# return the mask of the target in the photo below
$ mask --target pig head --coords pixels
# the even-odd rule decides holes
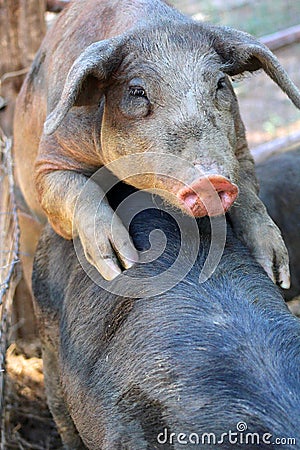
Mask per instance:
[[[228,210],[238,194],[239,165],[235,153],[238,138],[236,131],[239,126],[237,102],[227,74],[223,70],[224,62],[203,33],[202,26],[186,24],[178,26],[174,32],[169,24],[138,30],[132,34],[94,44],[85,51],[74,64],[68,76],[63,94],[53,113],[49,116],[45,126],[46,133],[52,133],[59,125],[72,106],[92,99],[84,89],[93,86],[94,101],[99,103],[104,93],[101,133],[101,152],[104,164],[108,164],[121,156],[142,153],[140,159],[140,174],[130,177],[128,182],[141,189],[158,188],[169,201],[197,216],[206,215],[211,206],[210,216]],[[217,210],[205,197],[211,194],[211,185],[219,193],[221,210]],[[191,162],[190,168],[180,162],[180,158]],[[152,154],[151,159],[143,158],[143,152]],[[201,200],[202,195],[206,201],[207,209]],[[122,166],[120,168],[119,177],[123,178]],[[169,154],[179,158],[172,159]]]
[[[108,204],[102,205],[99,213],[97,200],[101,187],[91,182],[88,196],[78,204],[74,215],[76,201],[89,175],[103,165],[108,165],[124,156],[139,155],[137,167],[131,169],[134,175],[128,175],[128,167],[115,165],[114,174],[140,189],[158,190],[169,203],[196,217],[207,215],[214,216],[229,211],[236,232],[247,244],[271,277],[284,287],[289,285],[288,256],[279,231],[267,214],[265,208],[257,196],[257,186],[252,159],[247,146],[244,128],[230,78],[248,71],[263,69],[287,94],[296,105],[300,108],[300,94],[273,54],[250,35],[232,29],[194,22],[163,3],[154,1],[135,2],[134,7],[135,17],[142,13],[144,20],[131,19],[121,34],[111,30],[103,35],[98,31],[99,40],[78,51],[83,42],[70,42],[76,49],[66,51],[65,66],[70,68],[66,74],[58,71],[64,67],[56,63],[57,47],[50,56],[45,53],[45,62],[54,72],[48,76],[47,119],[40,139],[34,177],[38,200],[55,230],[67,239],[79,234],[88,260],[97,267],[104,277],[110,279],[120,273],[120,265],[129,268],[138,257],[127,233],[121,222],[117,223],[117,232],[113,233],[110,228],[112,213]],[[117,23],[122,12],[128,13],[128,2],[122,1],[112,16]],[[75,3],[64,12],[65,21],[76,8]],[[98,247],[89,243],[95,234],[95,224],[98,231],[97,238]],[[85,1],[87,5],[96,4],[105,9],[107,2]],[[128,165],[138,160],[128,158]],[[63,27],[63,17],[57,27]],[[238,204],[232,207],[239,194]],[[90,21],[95,21],[90,11]]]

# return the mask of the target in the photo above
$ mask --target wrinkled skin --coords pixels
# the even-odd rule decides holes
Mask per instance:
[[[228,211],[237,234],[248,246],[272,279],[285,287],[289,286],[288,255],[279,230],[271,220],[258,197],[253,161],[248,149],[236,98],[230,83],[230,76],[263,68],[299,107],[300,94],[270,51],[252,37],[242,32],[193,21],[158,0],[113,1],[81,0],[68,5],[46,37],[26,79],[18,100],[15,119],[15,154],[17,178],[27,203],[37,220],[43,221],[47,218],[57,233],[67,239],[79,236],[84,248],[86,257],[106,279],[112,279],[121,272],[121,267],[130,268],[138,258],[127,231],[119,220],[111,230],[112,211],[105,201],[98,210],[99,197],[103,194],[102,187],[91,181],[84,195],[77,200],[89,176],[101,167],[125,155],[140,154],[139,175],[127,177],[127,182],[140,189],[161,189],[160,193],[169,203],[194,216],[218,215]],[[183,164],[171,163],[164,155],[182,158]],[[113,171],[123,180],[123,169]],[[152,163],[142,157],[153,153]],[[98,234],[95,246],[95,230],[101,230]]]
[[[210,246],[209,226],[204,218],[199,223],[201,244],[199,254],[194,266],[186,277],[169,291],[152,297],[132,298],[125,283],[122,297],[112,294],[93,283],[79,264],[72,243],[60,238],[48,227],[41,238],[35,261],[33,281],[37,314],[42,342],[45,379],[48,402],[66,449],[117,450],[179,449],[183,448],[207,450],[212,448],[237,449],[267,450],[276,437],[300,439],[300,322],[287,309],[277,287],[270,280],[229,228],[227,241],[221,261],[211,278],[203,284],[198,284],[199,274]],[[152,277],[166,271],[176,258],[181,244],[181,236],[173,221],[159,211],[149,210],[136,217],[130,230],[135,244],[140,250],[147,250],[150,231],[160,229],[167,238],[166,252],[157,260],[148,264],[138,264],[127,273],[134,277]],[[236,432],[239,421],[247,423],[247,433],[258,433],[261,440],[246,444],[224,442],[220,447],[208,443],[207,438],[201,445],[169,443],[171,433],[196,433],[201,437],[205,433],[215,433],[218,439],[229,430]],[[292,450],[296,445],[285,444],[275,448]],[[193,240],[185,257],[189,260],[193,245]],[[270,443],[261,441],[266,432],[273,436],[266,436]],[[159,432],[161,444],[156,442]]]

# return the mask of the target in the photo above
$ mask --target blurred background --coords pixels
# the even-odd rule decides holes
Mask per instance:
[[[169,2],[182,11],[200,20],[207,20],[217,24],[221,24],[237,28],[259,37],[299,24],[300,4],[297,0],[201,0],[173,0]]]
[[[299,88],[300,84],[300,1],[290,0],[193,0],[186,1],[182,0],[173,0],[170,2],[179,9],[199,20],[206,20],[216,24],[220,24],[233,27],[250,33],[262,39],[274,52],[291,77]],[[296,109],[286,97],[263,72],[246,76],[234,85],[239,99],[241,113],[246,126],[249,145],[253,148],[265,142],[289,135],[300,130],[300,111]],[[288,46],[285,42],[291,42]]]

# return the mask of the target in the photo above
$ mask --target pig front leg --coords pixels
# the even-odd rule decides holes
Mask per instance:
[[[47,345],[43,345],[43,362],[47,399],[49,408],[54,419],[59,433],[63,443],[64,450],[84,450],[86,449],[71,418],[66,404],[64,399],[64,395],[61,384],[57,360],[56,354]]]
[[[82,244],[86,258],[100,273],[107,280],[111,280],[121,273],[121,266],[128,270],[138,259],[138,254],[132,243],[128,231],[114,212],[107,201],[102,190],[94,181],[90,180],[87,186],[88,178],[82,174],[68,170],[56,170],[43,175],[42,179],[37,182],[37,188],[41,205],[46,213],[49,221],[56,232],[68,240],[78,236]]]
[[[239,184],[240,192],[236,203],[229,212],[229,216],[236,234],[250,249],[254,257],[261,265],[273,281],[278,283],[283,289],[288,289],[290,285],[290,278],[288,253],[279,229],[272,220],[268,214],[264,205],[257,195],[258,185],[254,172],[254,163],[251,157],[241,163],[240,183]]]

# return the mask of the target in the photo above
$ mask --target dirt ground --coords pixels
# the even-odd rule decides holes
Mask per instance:
[[[6,396],[5,401],[6,405],[4,418],[5,436],[6,441],[4,446],[5,450],[16,449],[57,450],[62,448],[62,444],[47,406],[44,387],[43,368],[39,341],[35,341],[30,344],[21,342],[16,345],[16,343],[11,344],[7,351],[7,373],[5,390]]]
[[[7,352],[6,403],[5,418],[5,432],[6,440],[5,449],[18,449],[57,450],[61,448],[61,443],[46,405],[43,380],[42,363],[40,352],[39,342],[30,343],[11,344]],[[246,125],[249,144],[253,148],[264,142],[289,134],[300,129],[300,113],[273,82],[262,72],[247,77],[234,83],[239,100],[242,116]],[[300,73],[299,69],[300,53],[300,43],[280,50],[276,53],[279,59],[297,85],[300,86]],[[291,305],[294,313],[300,314],[300,301],[296,301]]]

